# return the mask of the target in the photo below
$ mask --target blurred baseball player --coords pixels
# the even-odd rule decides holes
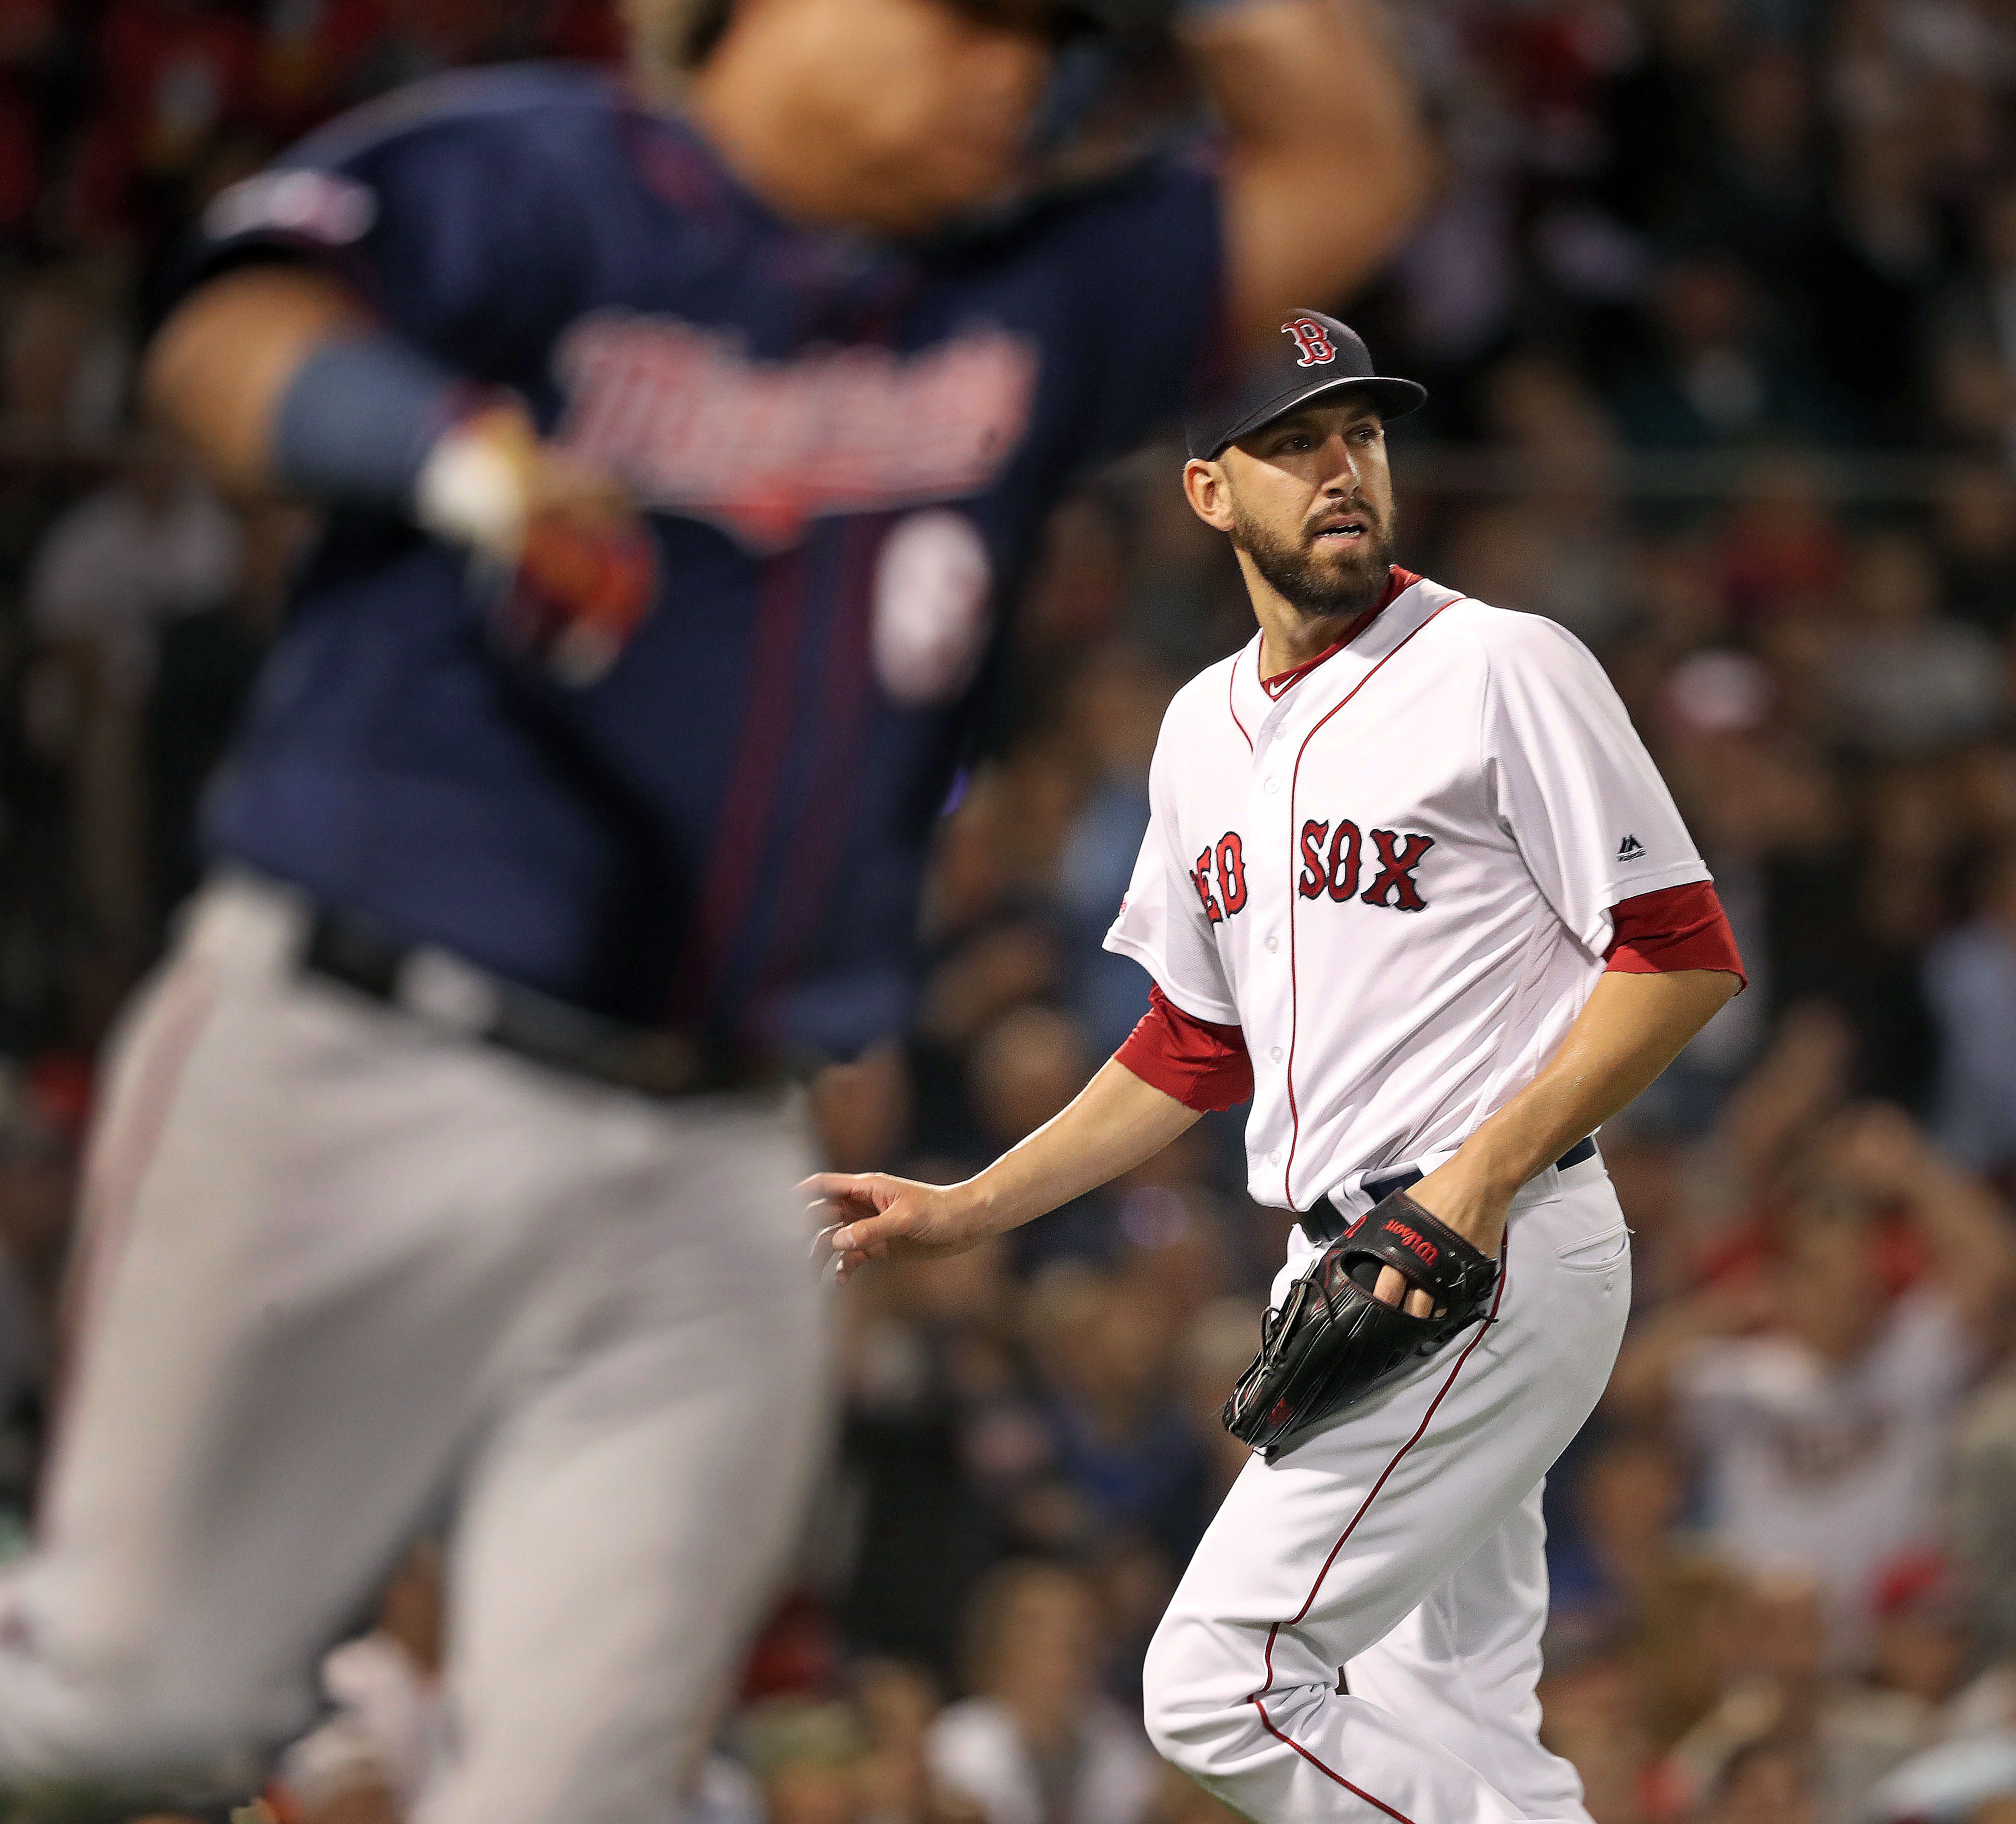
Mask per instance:
[[[1200,1115],[1252,1095],[1247,1139],[1252,1196],[1299,1214],[1298,1241],[1276,1286],[1262,1364],[1286,1356],[1287,1393],[1227,1408],[1240,1434],[1263,1440],[1200,1546],[1147,1656],[1147,1725],[1161,1751],[1244,1816],[1271,1824],[1348,1819],[1441,1824],[1586,1818],[1573,1769],[1539,1745],[1535,1693],[1547,1595],[1539,1495],[1545,1472],[1590,1412],[1608,1375],[1629,1306],[1629,1236],[1591,1135],[1648,1084],[1741,984],[1741,963],[1703,865],[1618,699],[1589,653],[1552,622],[1490,607],[1397,568],[1384,422],[1424,397],[1412,382],[1376,376],[1361,340],[1330,317],[1298,311],[1278,322],[1278,351],[1232,405],[1193,422],[1184,484],[1193,509],[1233,541],[1260,624],[1257,639],[1185,686],[1168,710],[1151,769],[1152,823],[1109,944],[1153,974],[1153,1012],[1064,1113],[970,1182],[937,1189],[877,1176],[820,1176],[843,1274],[878,1256],[954,1251],[1056,1206],[1152,1156]],[[1346,1387],[1369,1334],[1401,1342],[1360,1387]]]
[[[734,0],[682,12],[636,0],[638,41],[696,57],[683,113],[643,99],[671,82],[646,56],[637,85],[554,68],[477,73],[403,92],[338,123],[215,203],[183,297],[150,352],[149,392],[228,485],[290,491],[333,510],[207,824],[220,870],[117,1042],[88,1176],[81,1349],[31,1559],[0,1585],[0,1784],[256,1764],[311,1718],[317,1654],[357,1614],[421,1518],[451,1506],[449,1699],[459,1754],[419,1803],[427,1824],[630,1824],[668,1816],[709,1697],[793,1529],[822,1405],[822,1323],[792,1185],[812,1161],[786,1077],[900,1028],[922,854],[1001,616],[1046,511],[1079,470],[1176,412],[1225,341],[1266,334],[1291,297],[1348,286],[1393,243],[1423,166],[1408,93],[1357,0],[1168,0],[1224,134],[1070,193],[1023,194],[1024,147],[1059,45],[1100,20],[1069,0]]]

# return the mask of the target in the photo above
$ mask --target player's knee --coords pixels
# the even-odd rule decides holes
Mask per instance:
[[[1251,1707],[1229,1681],[1209,1626],[1194,1621],[1166,1616],[1150,1643],[1143,1667],[1143,1721],[1151,1743],[1164,1759],[1196,1777],[1204,1775],[1233,1739],[1251,1727]]]
[[[77,1689],[77,1718],[84,1739],[78,1743],[77,1759],[112,1774],[143,1774],[159,1770],[199,1775],[212,1769],[254,1763],[275,1739],[269,1715],[271,1696],[222,1684],[196,1666],[171,1666],[155,1662],[119,1668],[115,1673],[87,1682]]]

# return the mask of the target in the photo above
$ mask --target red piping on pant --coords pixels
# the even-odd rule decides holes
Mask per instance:
[[[1305,1748],[1275,1727],[1257,1695],[1252,1700],[1268,1732],[1291,1749],[1331,1779],[1399,1824],[1413,1824],[1413,1819],[1341,1777]]]
[[[1331,1566],[1395,1470],[1424,1434],[1467,1360],[1497,1317],[1509,1275],[1509,1261],[1505,1247],[1501,1243],[1499,1272],[1489,1315],[1462,1351],[1449,1375],[1429,1404],[1417,1428],[1389,1461],[1328,1554],[1302,1606],[1291,1618],[1273,1624],[1268,1635],[1265,1656],[1266,1682],[1248,1698],[1268,1732],[1287,1745],[1329,1778],[1399,1824],[1414,1824],[1406,1815],[1351,1783],[1273,1725],[1262,1700],[1273,1689],[1272,1653],[1281,1627],[1299,1624],[1312,1606]]]

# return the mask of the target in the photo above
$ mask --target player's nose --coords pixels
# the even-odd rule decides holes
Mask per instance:
[[[1324,478],[1320,486],[1326,496],[1340,498],[1360,491],[1359,451],[1339,431],[1328,438],[1322,448],[1320,471]]]

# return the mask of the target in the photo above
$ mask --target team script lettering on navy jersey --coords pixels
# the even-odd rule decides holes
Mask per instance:
[[[782,224],[680,120],[645,110],[599,74],[535,67],[462,74],[405,92],[318,133],[277,166],[219,197],[191,280],[245,258],[308,258],[343,274],[398,332],[475,380],[513,388],[552,434],[619,474],[649,511],[662,584],[655,612],[610,675],[583,692],[508,667],[489,649],[460,555],[383,518],[339,515],[302,585],[250,724],[213,797],[212,848],[506,975],[619,1018],[700,1025],[729,1041],[842,1052],[898,1027],[907,1010],[916,897],[928,832],[962,750],[972,700],[1043,516],[1076,476],[1177,413],[1214,350],[1221,290],[1218,187],[1206,158],[1186,151],[965,236],[898,249]]]

